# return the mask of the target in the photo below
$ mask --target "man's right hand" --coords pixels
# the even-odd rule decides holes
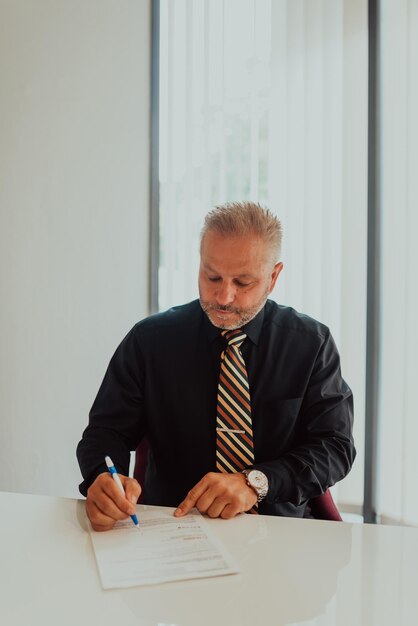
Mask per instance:
[[[129,516],[134,514],[136,510],[135,506],[142,490],[138,482],[134,479],[119,474],[120,479],[125,491],[125,497],[122,493],[109,472],[104,472],[98,476],[89,488],[87,492],[86,509],[87,514],[95,531],[104,531],[112,529],[116,521],[125,519]]]

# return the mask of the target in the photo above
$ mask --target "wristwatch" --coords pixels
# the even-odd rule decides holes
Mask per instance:
[[[255,491],[258,497],[257,503],[262,501],[266,497],[268,490],[268,480],[266,475],[262,471],[255,469],[245,469],[241,472],[245,475],[247,484],[250,487]]]

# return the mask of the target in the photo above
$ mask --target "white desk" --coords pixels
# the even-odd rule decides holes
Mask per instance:
[[[0,624],[7,626],[134,626],[262,626],[292,624],[308,626],[412,626],[418,624],[418,529],[374,526],[245,515],[229,521],[209,520],[212,528],[239,564],[242,572],[238,575],[103,592],[100,585],[85,516],[84,501],[6,493],[0,493],[1,546],[0,555]]]

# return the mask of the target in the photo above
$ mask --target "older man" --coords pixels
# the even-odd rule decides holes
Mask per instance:
[[[244,511],[304,517],[308,500],[319,495],[349,472],[355,456],[352,434],[352,393],[341,376],[338,352],[327,327],[309,317],[267,299],[283,268],[280,258],[281,224],[271,212],[252,202],[238,202],[217,207],[206,216],[201,238],[199,281],[200,300],[152,316],[136,324],[116,350],[92,408],[89,423],[78,446],[77,453],[84,480],[80,486],[93,527],[98,530],[110,529],[116,521],[132,514],[142,490],[144,503],[176,506],[175,516],[185,515],[194,506],[211,517],[231,518]],[[145,485],[127,477],[130,455],[144,436],[150,442]],[[121,494],[104,467],[104,455],[110,455],[120,471],[126,497]]]

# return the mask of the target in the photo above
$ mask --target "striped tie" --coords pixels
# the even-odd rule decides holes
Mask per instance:
[[[239,349],[247,335],[241,329],[230,331],[223,331],[222,335],[226,338],[228,344],[221,356],[221,365],[217,401],[217,429],[216,464],[218,471],[230,473],[239,471],[254,465],[254,454],[249,385],[245,362]]]

